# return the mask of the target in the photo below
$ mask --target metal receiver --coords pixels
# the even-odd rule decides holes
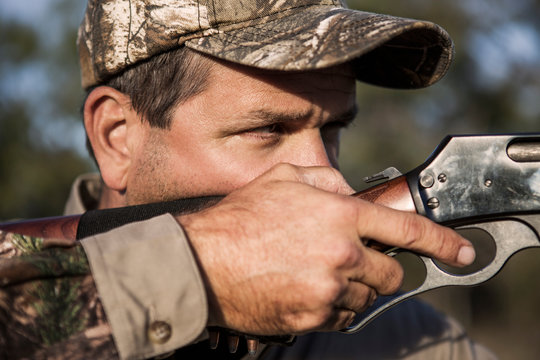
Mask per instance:
[[[495,256],[487,266],[470,274],[462,275],[451,274],[437,265],[433,259],[418,254],[426,269],[426,275],[422,284],[414,290],[389,296],[380,297],[368,310],[358,316],[355,325],[341,331],[347,333],[357,332],[382,313],[397,304],[411,297],[433,289],[449,286],[473,286],[484,282],[496,275],[511,256],[520,250],[540,246],[540,134],[520,135],[447,136],[423,165],[406,174],[407,179],[417,212],[436,222],[449,226],[457,230],[478,229],[485,231],[490,235],[496,246]],[[405,250],[397,249],[390,249],[388,255],[393,256]]]

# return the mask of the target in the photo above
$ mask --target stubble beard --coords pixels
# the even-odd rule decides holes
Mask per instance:
[[[170,157],[167,152],[166,145],[155,136],[150,136],[143,146],[144,146],[143,154],[138,159],[133,176],[126,190],[126,199],[127,205],[133,205],[167,201],[176,199],[181,196],[178,192],[179,184],[171,178],[169,164]]]

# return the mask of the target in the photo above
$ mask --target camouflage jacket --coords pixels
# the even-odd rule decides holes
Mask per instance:
[[[80,243],[74,240],[58,239],[47,239],[11,233],[0,230],[0,359],[117,359],[118,354],[110,328],[91,273],[87,257]],[[242,343],[235,354],[229,353],[224,341],[217,349],[210,349],[208,341],[203,341],[164,355],[159,358],[200,358],[239,359],[246,356],[247,350]]]
[[[0,359],[27,358],[37,359],[42,358],[113,358],[117,357],[109,326],[94,283],[84,251],[81,245],[76,241],[38,238],[0,231]]]

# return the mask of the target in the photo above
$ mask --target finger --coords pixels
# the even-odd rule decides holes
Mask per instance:
[[[293,165],[291,164],[283,163],[277,165],[272,168],[265,174],[265,178],[274,180],[287,181],[297,181],[317,188],[326,191],[346,195],[350,195],[355,192],[346,181],[341,173],[336,169],[329,167],[302,167]]]
[[[307,184],[326,191],[346,195],[350,195],[356,192],[346,181],[342,174],[336,169],[329,167],[304,167],[299,169],[302,176],[302,180]]]
[[[341,298],[336,302],[336,306],[341,309],[345,309],[354,311],[356,313],[360,313],[364,311],[373,304],[377,297],[377,292],[372,288],[363,283],[351,280],[348,285]]]
[[[397,260],[376,250],[364,247],[363,251],[362,262],[349,271],[349,278],[351,281],[361,283],[373,289],[380,295],[389,295],[395,293],[401,287],[404,275],[403,269]]]
[[[355,319],[357,314],[354,310],[342,308],[336,308],[333,312],[326,323],[322,327],[315,329],[318,331],[335,331],[343,329],[348,327],[352,324]]]
[[[475,253],[471,243],[452,230],[437,224],[422,216],[415,214],[403,212],[358,200],[357,230],[360,237],[372,238],[384,244],[414,251],[439,260],[450,265],[462,266],[468,265],[474,261]]]

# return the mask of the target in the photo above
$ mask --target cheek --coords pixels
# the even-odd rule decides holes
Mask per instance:
[[[249,156],[237,156],[235,152],[230,152],[223,148],[208,149],[204,150],[193,148],[181,151],[177,148],[167,153],[165,148],[161,147],[160,151],[147,151],[139,159],[130,178],[126,194],[128,203],[133,204],[172,200],[180,198],[193,197],[209,195],[222,195],[227,194],[247,183],[270,167],[271,164],[265,165]]]
[[[144,145],[132,168],[126,194],[128,203],[132,204],[171,200],[180,198],[210,195],[224,195],[244,185],[269,169],[277,162],[283,161],[282,156],[278,156],[278,152],[256,147],[238,139],[213,139],[197,134],[189,137],[181,136],[189,131],[155,132]],[[189,130],[191,134],[196,133],[193,128]]]
[[[126,191],[126,198],[129,205],[159,201],[171,199],[168,195],[173,187],[169,180],[170,166],[168,153],[159,147],[158,148],[146,146],[144,151],[134,162],[130,174]]]
[[[227,194],[236,189],[248,183],[272,165],[264,165],[265,161],[261,161],[251,154],[245,154],[237,155],[236,152],[230,152],[222,148],[217,149],[208,150],[190,158],[189,165],[187,169],[183,167],[188,173],[181,174],[188,191],[192,194],[201,194],[205,195],[222,194]],[[177,173],[184,172],[178,168]]]

